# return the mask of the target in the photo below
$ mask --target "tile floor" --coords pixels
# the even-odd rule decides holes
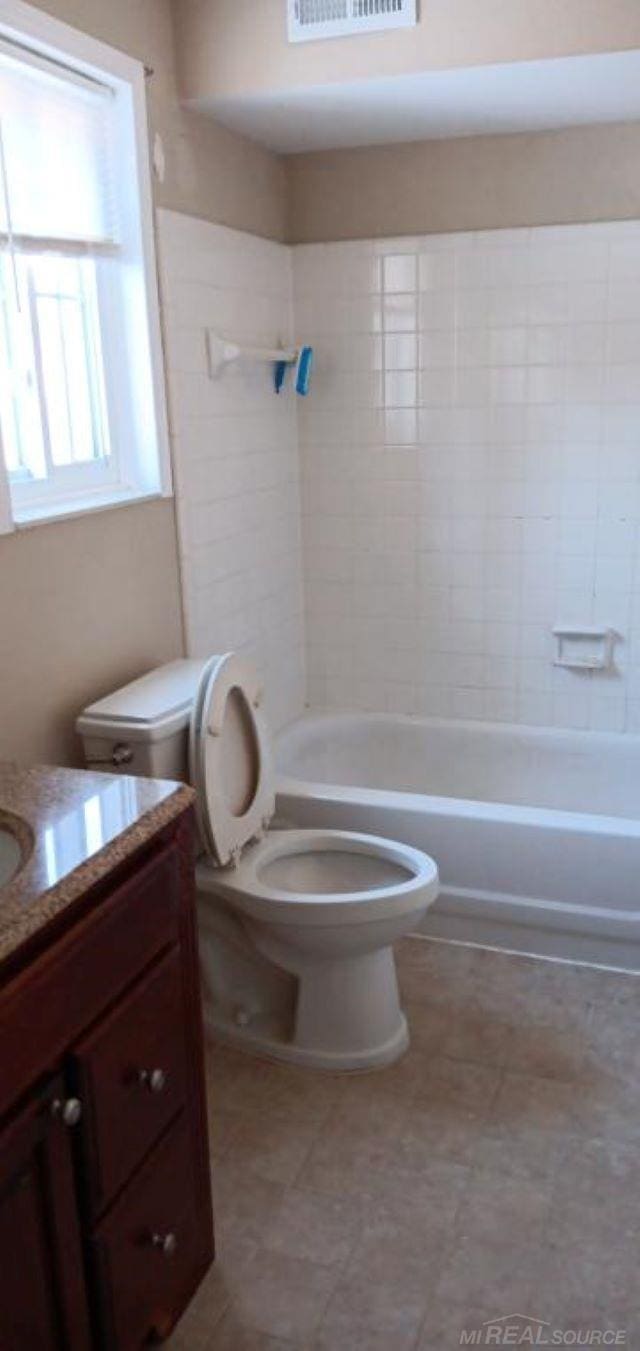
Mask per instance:
[[[640,1303],[637,1270],[640,1251],[640,978],[409,938],[398,950],[400,978],[412,1032],[412,1048],[396,1066],[376,1073],[339,1077],[270,1065],[221,1049],[210,1052],[210,1105],[218,1260],[172,1339],[170,1351],[447,1351],[460,1345],[461,1329],[478,1329],[484,1320],[520,1313],[570,1333],[577,1329],[626,1331],[626,1347],[640,1348]]]

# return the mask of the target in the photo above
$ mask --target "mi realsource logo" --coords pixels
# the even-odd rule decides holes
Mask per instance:
[[[523,1315],[515,1314],[486,1321],[479,1328],[461,1330],[459,1346],[474,1347],[490,1346],[501,1347],[602,1347],[628,1346],[628,1333],[622,1329],[554,1329],[549,1322]]]

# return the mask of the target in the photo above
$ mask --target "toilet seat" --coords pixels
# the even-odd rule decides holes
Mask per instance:
[[[400,917],[415,910],[418,897],[426,904],[434,900],[438,889],[438,871],[432,859],[411,847],[374,836],[337,830],[298,829],[269,832],[268,837],[248,848],[235,868],[211,871],[210,886],[253,918],[276,923],[310,925],[348,925]],[[357,858],[366,862],[367,885],[352,889],[336,888],[336,856],[345,861],[347,873],[351,862],[357,879]],[[327,884],[320,889],[301,890],[295,868],[301,858],[311,860],[311,870],[321,884],[324,871]],[[270,882],[269,869],[279,864],[279,880]],[[376,884],[372,877],[379,866],[380,881]],[[200,871],[201,881],[207,880],[205,864]],[[291,886],[284,881],[288,869],[291,873]],[[344,865],[337,870],[344,876]]]
[[[273,831],[262,839],[275,810],[274,776],[267,726],[261,712],[262,690],[259,678],[249,664],[233,653],[212,657],[203,668],[190,723],[190,757],[192,781],[196,788],[202,837],[214,866],[202,864],[199,870],[205,889],[211,884],[219,894],[256,919],[309,925],[354,924],[396,918],[414,912],[417,899],[433,900],[437,892],[437,867],[429,857],[409,846],[366,834],[336,830],[302,829]]]
[[[198,815],[202,838],[209,853],[222,866],[239,859],[243,846],[266,831],[275,809],[274,775],[268,730],[261,711],[263,692],[258,675],[248,663],[234,653],[212,657],[203,668],[190,720],[190,777],[197,793]]]

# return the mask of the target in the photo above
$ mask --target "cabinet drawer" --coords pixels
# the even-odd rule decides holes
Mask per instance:
[[[0,1113],[4,1112],[42,1074],[50,1068],[101,1011],[106,1010],[152,959],[179,938],[180,912],[180,857],[175,843],[156,851],[118,886],[100,900],[96,908],[2,990],[0,997]]]
[[[84,1105],[81,1136],[89,1198],[94,1214],[106,1206],[184,1104],[186,1089],[186,1029],[180,949],[174,948],[139,981],[129,995],[74,1050],[72,1058],[77,1092]]]
[[[201,1203],[197,1192],[193,1162],[193,1143],[186,1113],[181,1115],[99,1226],[91,1242],[100,1313],[103,1347],[127,1351],[137,1351],[155,1335],[166,1336],[179,1310],[183,1309],[205,1271],[209,1259],[207,1227],[201,1224]]]

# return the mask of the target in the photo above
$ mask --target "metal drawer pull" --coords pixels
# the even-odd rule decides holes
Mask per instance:
[[[162,1255],[168,1258],[172,1257],[175,1253],[177,1249],[177,1239],[174,1233],[170,1232],[165,1235],[153,1232],[151,1240],[153,1247],[160,1251]]]
[[[50,1109],[52,1116],[59,1119],[68,1127],[72,1127],[78,1124],[81,1119],[83,1110],[82,1104],[80,1100],[76,1098],[71,1098],[64,1100],[56,1098],[52,1101]]]
[[[140,1084],[146,1088],[153,1094],[158,1094],[163,1092],[167,1083],[167,1077],[164,1071],[160,1068],[156,1068],[151,1070],[143,1069],[139,1071],[138,1078]]]

